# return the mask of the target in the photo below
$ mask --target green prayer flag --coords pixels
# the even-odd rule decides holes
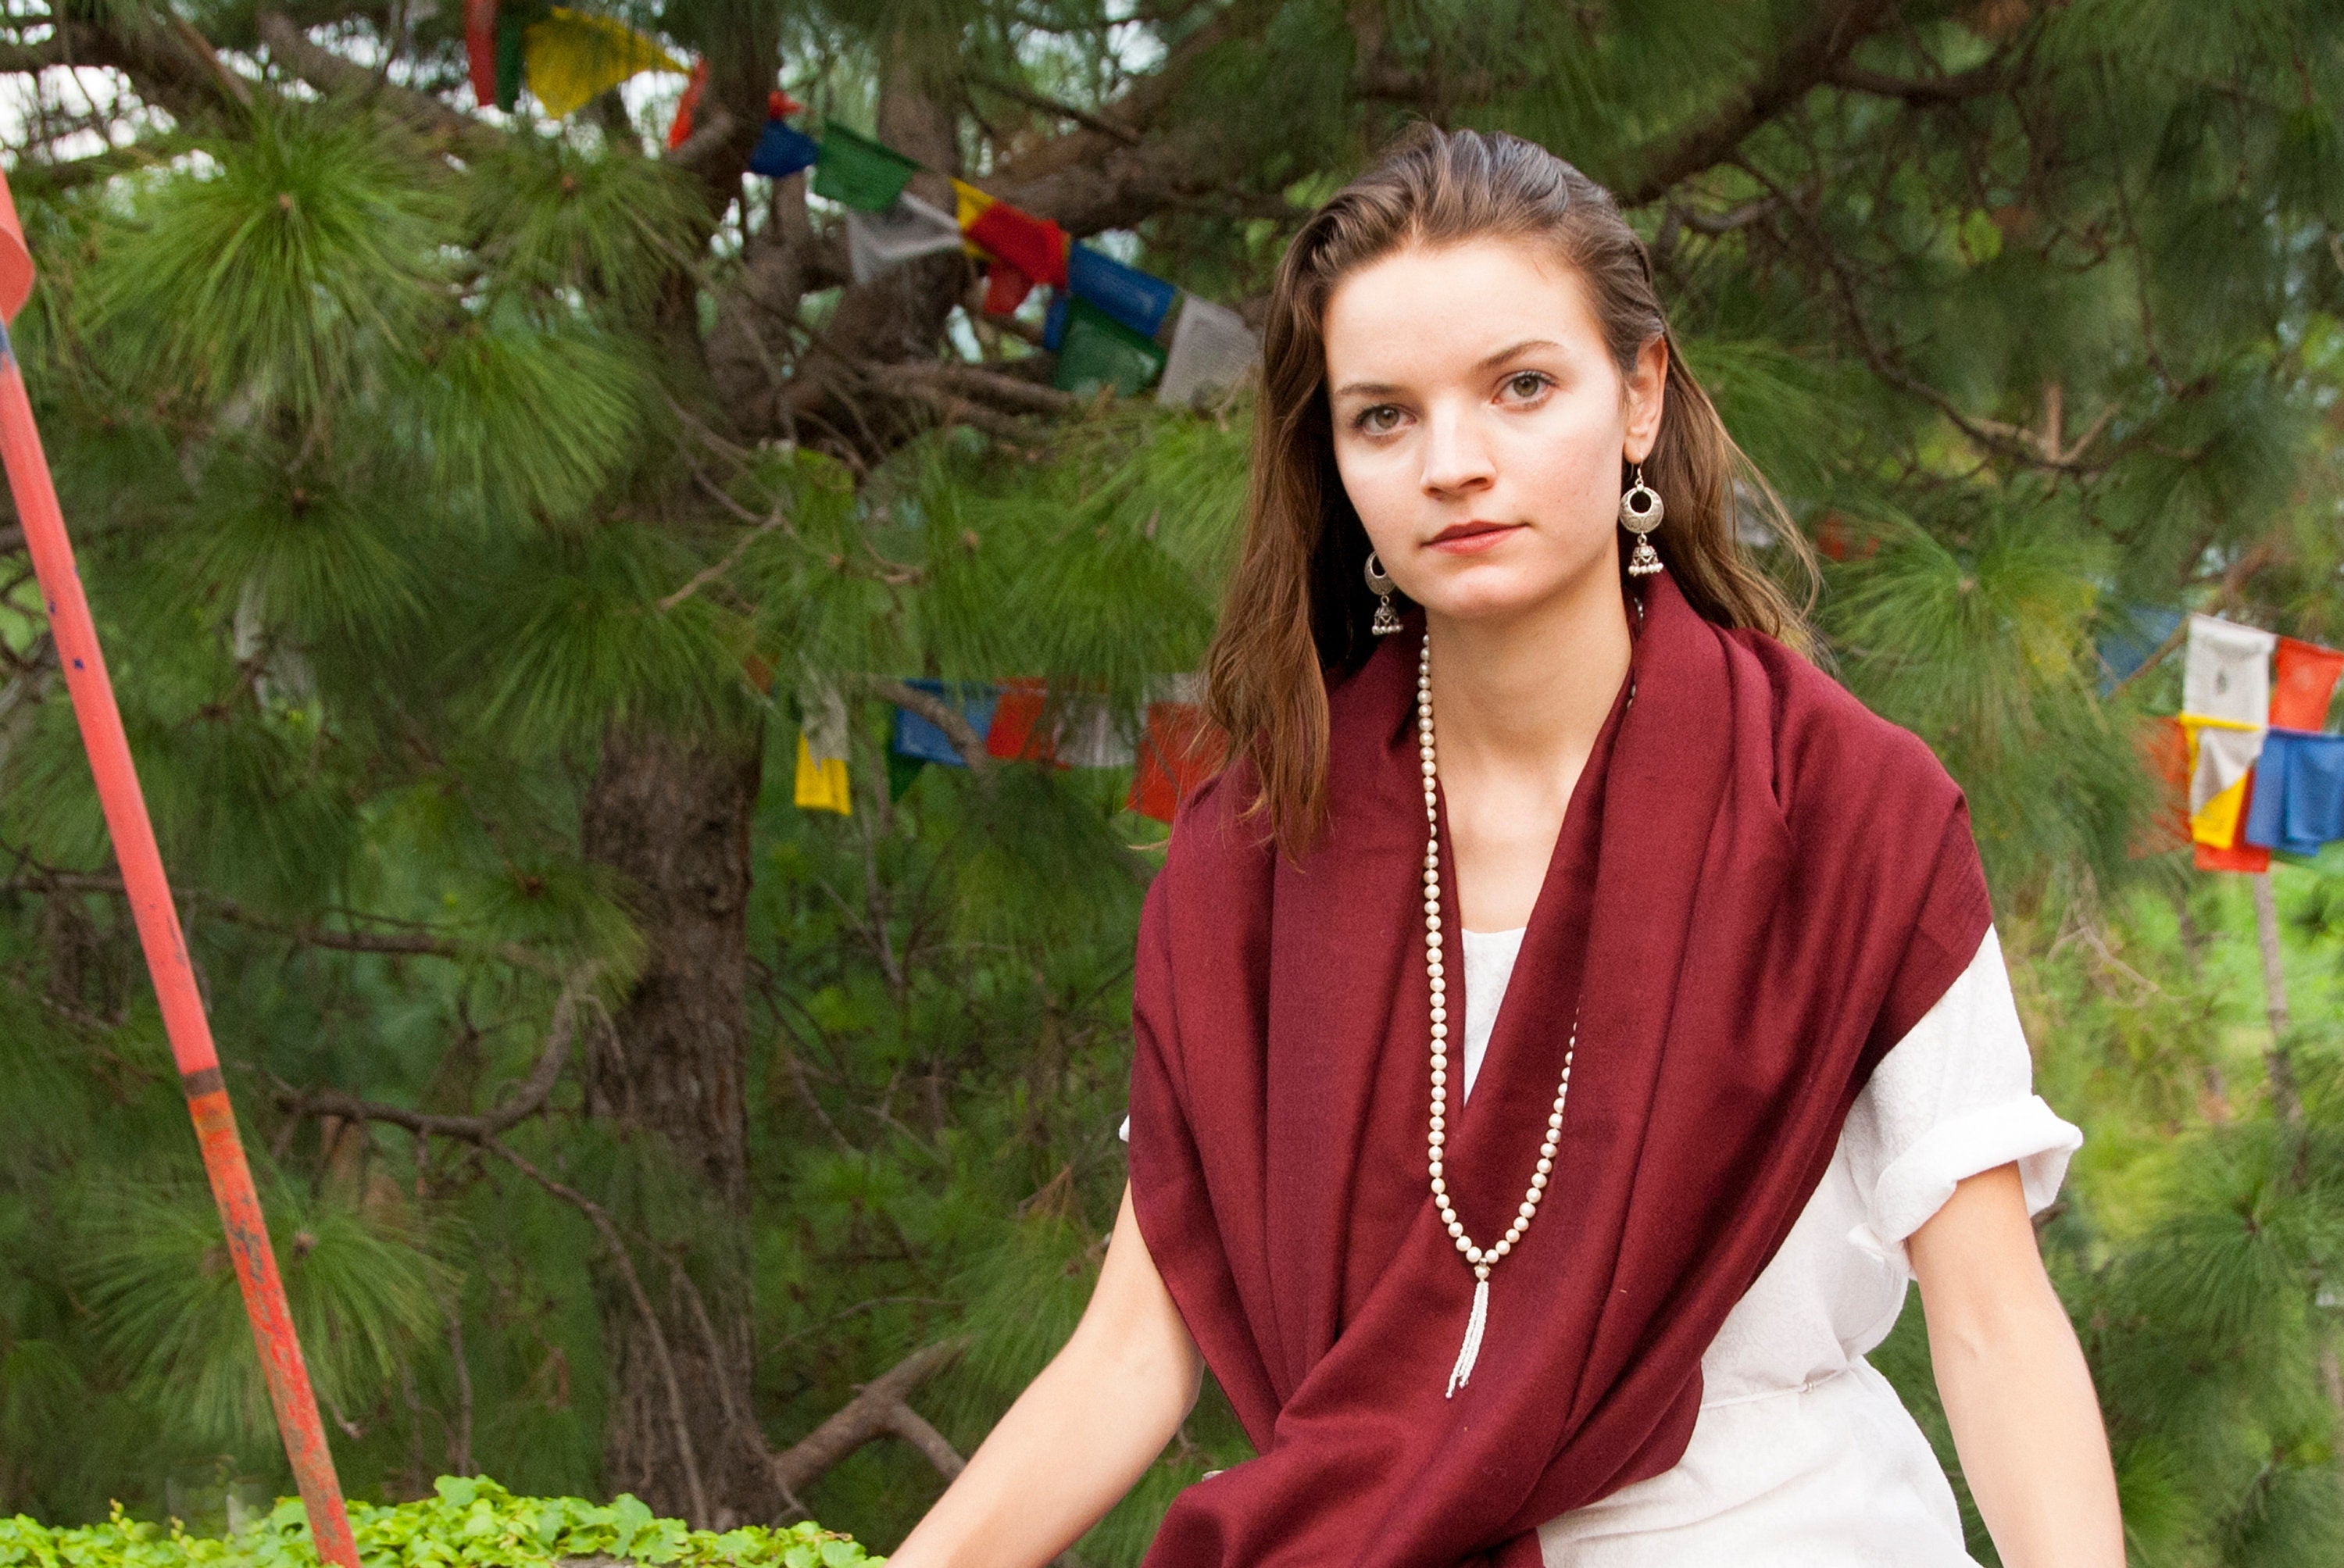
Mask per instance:
[[[524,77],[524,33],[537,18],[514,6],[499,5],[495,25],[495,104],[500,110],[510,113],[517,104]]]
[[[813,192],[864,212],[883,212],[891,207],[918,166],[912,160],[876,141],[852,131],[832,120],[825,126],[813,179]]]
[[[1062,390],[1083,395],[1102,385],[1113,386],[1119,395],[1132,396],[1155,381],[1167,361],[1167,351],[1151,339],[1136,332],[1080,298],[1069,298],[1057,352],[1054,386]]]
[[[890,747],[885,754],[890,801],[899,801],[926,765],[924,759],[903,755]]]

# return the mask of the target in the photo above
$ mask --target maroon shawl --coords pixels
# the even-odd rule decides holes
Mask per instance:
[[[1501,1234],[1527,1183],[1577,1002],[1578,1047],[1554,1179],[1524,1240],[1493,1270],[1488,1333],[1469,1385],[1444,1398],[1475,1282],[1444,1230],[1426,1185],[1429,1001],[1421,935],[1422,801],[1411,719],[1417,624],[1330,691],[1329,818],[1318,845],[1297,865],[1262,842],[1246,770],[1233,767],[1185,807],[1142,915],[1137,965],[1130,1162],[1135,1209],[1153,1260],[1260,1456],[1188,1488],[1173,1503],[1147,1561],[1154,1568],[1369,1568],[1537,1563],[1536,1525],[1677,1462],[1698,1413],[1702,1351],[1782,1241],[1826,1168],[1849,1106],[1875,1062],[1939,997],[1975,953],[1991,913],[1964,797],[1929,750],[1772,638],[1709,623],[1664,573],[1651,579],[1630,669],[1573,794],[1470,1099],[1451,1112],[1446,1177],[1467,1232],[1486,1245]],[[1450,963],[1450,1007],[1461,1015],[1461,962]],[[1454,932],[1455,875],[1444,877],[1445,929]]]

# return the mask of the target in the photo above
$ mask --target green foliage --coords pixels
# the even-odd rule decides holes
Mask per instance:
[[[349,1512],[360,1559],[371,1568],[429,1568],[460,1563],[490,1568],[551,1568],[568,1559],[592,1558],[694,1568],[846,1568],[872,1561],[854,1540],[806,1522],[779,1530],[754,1525],[721,1533],[690,1529],[678,1520],[659,1518],[635,1497],[623,1494],[607,1505],[571,1497],[516,1496],[485,1478],[442,1476],[426,1498],[389,1507],[355,1503]],[[168,1530],[128,1518],[117,1506],[106,1522],[76,1528],[47,1528],[23,1515],[0,1520],[0,1568],[172,1568],[200,1563],[227,1568],[312,1568],[318,1563],[299,1498],[285,1498],[262,1517],[225,1540],[187,1534],[174,1521]]]

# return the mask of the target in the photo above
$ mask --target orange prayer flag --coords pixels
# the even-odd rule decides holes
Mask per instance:
[[[2316,732],[2324,728],[2328,710],[2339,676],[2344,674],[2344,652],[2282,635],[2277,642],[2268,723],[2275,727]]]

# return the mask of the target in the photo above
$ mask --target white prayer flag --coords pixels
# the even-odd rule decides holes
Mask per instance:
[[[1259,340],[1235,311],[1185,292],[1157,396],[1159,403],[1190,407],[1239,382],[1259,352]]]
[[[2270,661],[2277,642],[2273,632],[2202,614],[2189,616],[2182,713],[2261,726],[2268,723]]]
[[[1062,726],[1056,749],[1058,759],[1074,767],[1106,768],[1130,765],[1135,760],[1135,748],[1113,706],[1104,699],[1089,699],[1072,705]]]
[[[2265,729],[2238,730],[2208,725],[2198,729],[2198,763],[2191,780],[2190,802],[2193,816],[2215,798],[2238,783],[2257,761],[2268,733]]]
[[[961,248],[963,236],[956,218],[905,190],[885,211],[872,214],[850,208],[845,217],[852,273],[855,283],[864,283],[892,268],[924,256]]]
[[[847,761],[849,754],[848,716],[843,693],[836,685],[810,675],[801,683],[798,693],[803,729],[813,762],[818,765],[828,761]]]

